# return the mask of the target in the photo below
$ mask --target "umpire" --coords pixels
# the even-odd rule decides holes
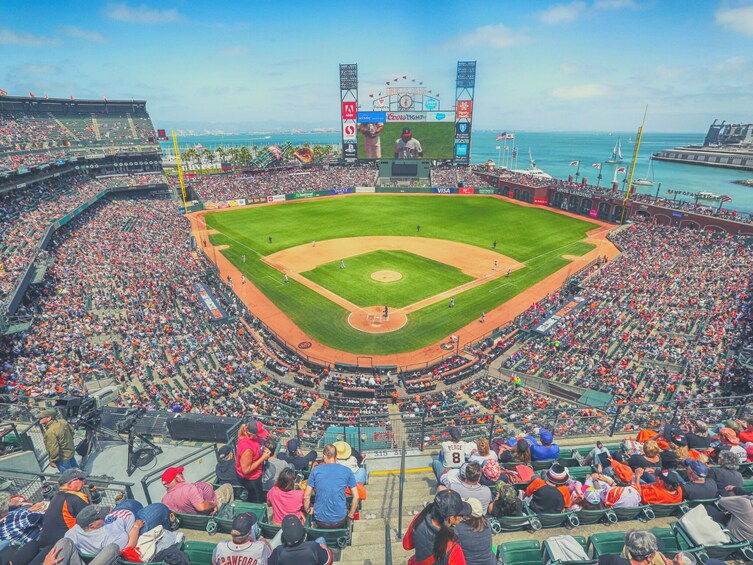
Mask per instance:
[[[78,468],[79,466],[75,458],[74,441],[74,431],[70,424],[64,419],[60,417],[57,410],[53,408],[49,408],[42,411],[39,415],[39,423],[45,426],[44,439],[45,447],[49,456],[49,462],[50,466],[56,468],[62,473],[69,469]]]

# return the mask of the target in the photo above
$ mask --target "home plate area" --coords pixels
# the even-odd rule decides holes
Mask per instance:
[[[349,325],[358,330],[369,333],[386,333],[398,330],[407,325],[407,316],[399,310],[390,309],[383,306],[371,306],[351,312],[348,318]]]

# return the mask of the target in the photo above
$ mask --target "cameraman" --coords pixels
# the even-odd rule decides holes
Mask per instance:
[[[79,466],[75,458],[74,441],[74,431],[70,424],[64,419],[60,417],[57,410],[53,408],[48,408],[39,413],[39,423],[45,426],[44,439],[45,448],[49,456],[49,465],[54,468],[57,468],[61,473],[69,469],[78,468]]]

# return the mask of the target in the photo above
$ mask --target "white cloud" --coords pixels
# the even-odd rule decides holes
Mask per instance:
[[[558,99],[566,100],[589,99],[604,97],[610,93],[610,89],[608,86],[599,84],[582,84],[584,85],[564,86],[555,88],[550,91],[551,96]]]
[[[558,4],[540,12],[537,15],[539,20],[547,24],[558,24],[569,23],[577,20],[584,11],[586,7],[586,3],[580,0],[576,0],[568,4]]]
[[[13,74],[29,76],[30,75],[43,76],[61,73],[61,69],[57,66],[45,64],[38,64],[28,63],[16,67],[12,69]]]
[[[747,35],[753,36],[753,5],[736,7],[724,7],[716,11],[715,16],[715,23],[720,26],[735,32]]]
[[[565,62],[560,65],[560,69],[563,73],[572,75],[576,74],[580,74],[587,71],[589,72],[593,72],[593,67],[586,67],[582,65],[566,62]]]
[[[229,47],[218,50],[217,52],[220,56],[229,57],[237,57],[246,55],[249,53],[249,49],[245,46],[241,45],[235,45]]]
[[[151,8],[145,4],[131,7],[127,2],[110,2],[103,10],[103,14],[106,18],[117,21],[140,24],[152,24],[176,22],[181,20],[181,16],[175,8],[161,10]]]
[[[503,24],[493,24],[479,27],[467,34],[460,35],[449,41],[445,46],[449,48],[468,47],[489,47],[498,49],[511,47],[529,41],[524,33],[509,28]]]
[[[595,0],[593,6],[597,9],[613,10],[628,9],[637,9],[638,6],[634,0]]]
[[[59,41],[55,39],[38,36],[29,33],[17,32],[7,28],[0,28],[0,45],[15,45],[27,47],[41,47],[57,45]]]
[[[79,39],[96,43],[104,43],[105,39],[103,35],[98,32],[94,31],[87,30],[73,26],[69,26],[65,28],[65,32],[68,36]]]

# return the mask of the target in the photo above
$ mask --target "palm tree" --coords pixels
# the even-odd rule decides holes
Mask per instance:
[[[225,150],[222,146],[218,146],[215,150],[215,152],[219,158],[221,163],[226,161],[226,158],[227,154]]]

